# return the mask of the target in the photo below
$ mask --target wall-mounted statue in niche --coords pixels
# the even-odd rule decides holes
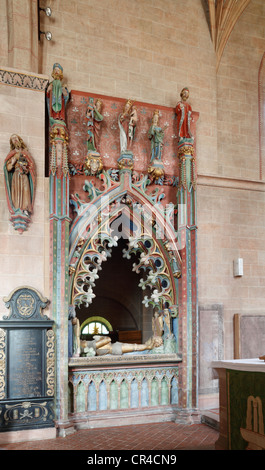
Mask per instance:
[[[124,106],[123,111],[119,116],[118,121],[120,132],[120,146],[121,154],[125,153],[129,150],[130,152],[135,135],[136,125],[138,120],[136,107],[131,100],[127,100]]]
[[[63,78],[63,67],[58,63],[53,64],[53,70],[52,74],[53,80],[49,85],[47,89],[46,95],[50,127],[50,171],[52,175],[61,174],[67,175],[69,170],[68,163],[68,131],[66,123],[66,108],[70,95],[68,89],[62,82]]]
[[[178,143],[186,142],[192,144],[193,144],[194,138],[191,131],[192,109],[191,105],[187,101],[189,97],[189,89],[186,87],[182,89],[180,94],[181,100],[177,103],[176,108],[177,121],[177,125]]]
[[[103,119],[103,115],[101,114],[103,103],[101,99],[96,99],[95,103],[91,102],[88,106],[86,111],[87,125],[87,155],[85,160],[84,169],[84,173],[88,175],[99,175],[103,169],[103,165],[101,157],[99,152],[99,148],[100,130]]]
[[[164,168],[162,160],[162,150],[163,146],[164,134],[167,125],[162,128],[159,125],[159,111],[155,110],[153,114],[152,122],[148,134],[148,136],[151,142],[151,157],[150,164],[148,168],[148,172],[151,178],[156,180],[164,176]]]
[[[95,104],[89,104],[86,111],[87,125],[87,146],[88,154],[90,151],[99,152],[99,135],[101,124],[103,120],[103,116],[101,113],[103,103],[101,99],[96,99]]]
[[[80,354],[80,324],[79,320],[76,315],[75,306],[73,305],[69,305],[68,318],[68,356],[78,357]]]
[[[22,138],[16,134],[12,134],[10,138],[10,151],[7,156],[4,163],[4,168],[5,184],[8,206],[11,216],[11,221],[15,229],[20,233],[26,230],[30,222],[34,204],[36,185],[36,171],[34,162]]]
[[[69,99],[69,92],[66,86],[62,84],[63,76],[63,67],[58,63],[53,64],[53,70],[52,74],[53,80],[49,85],[47,89],[47,93],[48,109],[50,123],[51,127],[56,123],[60,124],[64,124],[66,120],[66,116],[65,112],[67,103]]]

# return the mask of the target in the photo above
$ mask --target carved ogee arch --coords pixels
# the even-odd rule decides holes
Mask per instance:
[[[147,196],[139,187],[145,185],[145,180],[132,186],[129,181],[121,178],[120,184],[114,184],[106,174],[104,192],[96,191],[91,183],[86,182],[87,188],[91,201],[86,203],[77,199],[72,200],[77,213],[70,235],[70,302],[75,305],[90,304],[95,296],[93,289],[103,262],[111,256],[112,250],[118,243],[119,236],[115,235],[115,223],[119,225],[121,218],[129,224],[124,223],[122,235],[128,239],[128,246],[123,254],[124,258],[129,259],[133,253],[139,254],[139,263],[133,265],[133,270],[137,272],[144,271],[146,277],[140,280],[139,286],[144,290],[149,286],[152,290],[151,297],[145,296],[144,302],[146,306],[150,304],[161,308],[168,306],[172,308],[173,314],[177,314],[177,281],[181,273],[181,259],[179,254],[177,237],[173,226],[170,221],[170,208],[165,210],[158,200],[160,195]],[[129,226],[132,222],[133,229]]]

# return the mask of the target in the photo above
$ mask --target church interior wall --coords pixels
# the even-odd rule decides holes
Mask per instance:
[[[201,305],[221,303],[224,309],[224,358],[234,357],[234,335],[233,318],[235,313],[264,315],[264,206],[265,202],[263,161],[260,154],[259,141],[259,69],[264,52],[265,37],[264,32],[264,5],[262,1],[252,0],[239,18],[230,36],[223,53],[217,72],[217,165],[212,173],[207,167],[207,161],[199,163],[200,173],[198,179],[198,231],[199,301]],[[238,258],[243,258],[244,272],[243,277],[233,277],[233,261]]]
[[[263,186],[253,189],[236,189],[232,187],[210,187],[201,185],[198,189],[198,198],[201,204],[199,215],[198,260],[199,271],[198,275],[199,289],[199,303],[203,305],[209,303],[220,303],[224,306],[225,357],[233,357],[233,317],[235,313],[247,314],[264,314],[264,247],[263,243],[264,237],[264,218],[265,202]],[[243,277],[234,277],[233,270],[233,261],[239,258],[243,258]]]
[[[264,52],[265,38],[264,26],[265,18],[264,2],[257,0],[252,0],[235,25],[226,46],[221,59],[217,74],[217,115],[218,163],[217,174],[229,177],[255,180],[264,179],[264,173],[260,176],[259,145],[259,89],[258,85],[259,75],[259,69]]]
[[[47,181],[44,177],[45,163],[45,122],[44,91],[38,91],[21,86],[14,86],[2,83],[0,91],[1,110],[0,115],[1,124],[0,139],[0,146],[2,158],[2,163],[0,171],[0,199],[1,203],[0,240],[0,257],[1,261],[0,286],[0,297],[1,301],[0,312],[2,316],[7,314],[3,299],[19,286],[32,286],[43,294],[49,297],[49,239],[48,216],[48,190]],[[31,222],[27,230],[20,234],[14,227],[10,220],[10,213],[8,209],[5,187],[3,166],[4,160],[10,151],[9,139],[12,134],[17,134],[22,138],[35,162],[37,178],[36,183],[36,194]]]

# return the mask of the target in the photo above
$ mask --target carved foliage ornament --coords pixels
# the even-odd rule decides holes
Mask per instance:
[[[85,242],[76,250],[75,255],[77,262],[75,269],[72,265],[73,282],[72,301],[75,305],[80,305],[84,303],[88,306],[92,301],[95,296],[93,289],[96,280],[99,276],[98,273],[102,268],[102,262],[107,260],[112,255],[112,248],[118,245],[118,240],[119,236],[115,234],[115,223],[118,213],[121,217],[119,206],[115,205],[112,212],[109,213],[105,220],[101,221],[100,228],[95,230],[94,235],[89,238],[89,242]],[[147,306],[148,304],[162,308],[166,303],[170,306],[175,304],[174,299],[174,290],[168,264],[165,257],[152,234],[144,231],[146,227],[139,224],[134,236],[126,235],[128,239],[128,247],[123,254],[124,258],[129,259],[134,252],[140,254],[139,263],[133,265],[133,271],[138,272],[143,269],[146,277],[141,279],[139,285],[144,291],[147,287],[151,288],[151,297],[145,296],[143,303]],[[123,217],[126,217],[126,211],[123,209]],[[127,206],[127,214],[131,213]]]
[[[5,380],[6,372],[6,356],[5,352],[6,342],[6,333],[4,329],[0,328],[0,400],[4,399],[5,397],[5,392],[6,384]]]
[[[48,396],[52,397],[54,396],[55,388],[55,336],[54,332],[51,328],[50,330],[47,330],[46,335],[47,342],[46,343],[47,350],[46,365],[47,373],[46,384],[47,388],[46,392]]]

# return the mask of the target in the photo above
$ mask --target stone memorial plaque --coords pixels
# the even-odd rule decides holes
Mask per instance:
[[[14,329],[10,330],[8,340],[9,351],[8,353],[9,361],[7,373],[8,379],[7,389],[8,391],[8,398],[22,398],[26,397],[30,398],[35,397],[40,397],[44,395],[43,378],[44,380],[44,360],[42,351],[43,349],[43,333],[41,329]]]
[[[48,301],[40,296],[36,290],[28,287],[15,289],[9,297],[4,300],[10,311],[10,315],[5,317],[0,323],[0,431],[20,430],[54,426],[54,413],[53,408],[55,379],[54,374],[55,367],[54,358],[54,341],[53,322],[41,312],[47,305]]]

